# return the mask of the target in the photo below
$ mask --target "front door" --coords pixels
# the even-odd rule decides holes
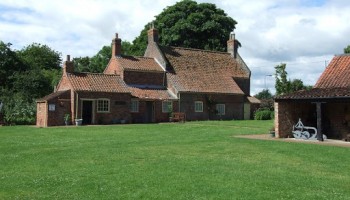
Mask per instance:
[[[154,102],[150,101],[147,101],[146,104],[146,117],[145,115],[146,121],[145,119],[146,123],[150,123],[153,122],[154,112]]]
[[[93,112],[92,114],[93,108],[93,101],[86,101],[84,100],[82,104],[82,114],[83,124],[92,124],[92,116]]]

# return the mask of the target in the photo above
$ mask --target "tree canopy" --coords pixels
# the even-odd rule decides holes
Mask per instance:
[[[147,32],[152,25],[152,24],[158,29],[159,35],[159,41],[161,45],[170,46],[176,46],[202,49],[220,51],[226,51],[226,45],[230,32],[233,31],[237,22],[226,14],[222,9],[217,8],[215,4],[207,3],[200,3],[190,0],[185,0],[178,2],[174,5],[166,8],[160,14],[156,16],[154,21],[147,24],[145,26],[138,37],[134,40],[131,49],[131,53],[134,55],[143,55],[147,45]]]
[[[344,49],[344,53],[350,53],[350,45],[349,45],[345,48]]]
[[[3,110],[6,122],[9,123],[26,124],[35,122],[35,99],[42,97],[52,92],[60,77],[61,71],[61,54],[53,50],[48,46],[34,43],[25,47],[21,50],[17,51],[11,49],[11,44],[0,41],[0,100],[5,105]]]
[[[281,64],[276,66],[275,69],[275,75],[276,81],[275,83],[276,95],[282,95],[294,92],[299,90],[310,89],[313,87],[311,86],[306,86],[304,85],[302,80],[298,79],[293,79],[291,82],[291,80],[287,78],[286,64],[285,63],[281,63]]]

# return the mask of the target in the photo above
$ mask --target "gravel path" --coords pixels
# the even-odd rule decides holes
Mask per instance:
[[[277,141],[286,142],[290,142],[305,143],[321,145],[334,146],[345,147],[350,148],[350,142],[348,142],[340,140],[328,139],[322,142],[321,142],[317,140],[307,140],[291,138],[279,138],[271,137],[271,135],[269,134],[255,134],[253,135],[236,135],[233,137],[242,138],[252,139],[265,140]]]

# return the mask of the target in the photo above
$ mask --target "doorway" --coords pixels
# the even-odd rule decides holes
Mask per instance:
[[[147,101],[146,104],[146,112],[145,119],[146,123],[149,123],[154,122],[154,102],[150,101]]]
[[[88,124],[92,124],[93,112],[93,101],[89,100],[86,100],[82,101],[82,114],[83,124],[86,125]]]

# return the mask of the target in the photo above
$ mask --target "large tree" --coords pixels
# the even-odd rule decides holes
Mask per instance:
[[[4,105],[3,113],[7,123],[26,124],[30,124],[35,122],[35,99],[42,97],[52,92],[59,79],[61,71],[60,65],[61,61],[60,53],[57,52],[45,45],[37,44],[31,44],[18,51],[11,50],[11,44],[6,44],[0,41],[0,100]]]
[[[226,45],[230,32],[234,29],[237,22],[226,14],[222,9],[217,8],[215,4],[205,3],[200,3],[190,0],[184,0],[164,9],[163,12],[156,16],[154,21],[147,24],[145,26],[138,37],[133,41],[132,54],[137,55],[143,55],[147,45],[147,31],[151,26],[155,26],[159,32],[159,41],[161,45],[172,46],[176,46],[202,49],[220,51],[226,51]]]
[[[25,70],[25,67],[21,61],[16,53],[16,52],[11,49],[11,44],[9,43],[5,43],[2,41],[0,41],[0,90],[3,89],[8,88],[12,88],[13,82],[11,78],[16,71],[21,71]]]

